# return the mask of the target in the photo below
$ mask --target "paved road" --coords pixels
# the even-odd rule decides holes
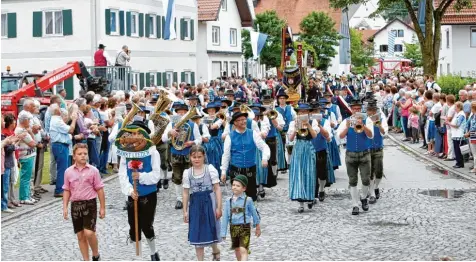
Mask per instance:
[[[280,175],[278,187],[267,192],[266,198],[258,203],[262,218],[262,236],[258,238],[252,237],[250,260],[432,260],[447,256],[457,260],[476,260],[476,215],[474,204],[476,200],[476,184],[447,175],[407,154],[397,146],[388,145],[385,150],[385,178],[382,182],[382,199],[376,204],[370,206],[370,211],[358,216],[350,216],[350,196],[347,189],[347,178],[343,168],[336,173],[337,181],[328,191],[328,199],[302,214],[297,213],[297,204],[288,200],[288,175]],[[2,225],[2,260],[81,260],[71,221],[63,221],[60,203],[49,207],[33,213],[27,218],[9,221]],[[98,223],[101,256],[103,260],[150,260],[148,253],[138,258],[134,255],[134,247],[126,244],[128,229],[126,212],[122,210],[124,197],[120,193],[118,180],[114,179],[106,185],[107,207],[107,218]],[[159,194],[155,228],[158,235],[158,246],[162,260],[195,260],[194,249],[187,244],[187,225],[182,222],[181,211],[174,210],[174,197],[172,188]],[[222,260],[235,260],[228,241],[221,244]],[[447,191],[434,191],[428,189],[452,189]],[[210,249],[205,259],[211,260]],[[424,194],[434,194],[443,196],[429,196]],[[142,250],[148,250],[145,242]]]

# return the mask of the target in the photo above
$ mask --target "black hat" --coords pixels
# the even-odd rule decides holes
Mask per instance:
[[[126,106],[126,110],[131,110],[132,108],[132,104],[128,103],[124,106]]]
[[[148,108],[144,106],[140,106],[140,109],[147,114],[150,114],[150,112],[149,108]]]
[[[302,103],[297,106],[299,107],[294,108],[295,111],[306,110],[312,110],[311,106],[309,104],[305,103]]]
[[[265,112],[266,110],[267,109],[260,104],[258,103],[254,103],[249,107],[252,109],[259,109],[260,112]]]
[[[235,94],[233,90],[229,89],[225,91],[224,95],[227,96],[231,95],[235,96]]]
[[[186,99],[191,100],[198,100],[198,97],[194,94],[192,94]]]
[[[173,104],[173,109],[175,109],[175,111],[182,110],[187,110],[187,112],[189,108],[188,107],[186,104],[176,102],[176,103]]]
[[[142,128],[149,134],[151,133],[151,131],[146,124],[142,121],[135,121],[130,125],[133,125],[138,126]]]
[[[248,113],[237,112],[235,113],[234,113],[230,122],[230,124],[233,124],[235,120],[239,118],[239,117],[243,117],[243,116],[247,118],[248,117]]]
[[[253,108],[252,110],[256,117],[257,116],[263,116],[263,111],[262,111],[258,108],[254,107],[256,108]]]
[[[101,45],[100,43],[98,48],[101,48],[99,49],[104,48],[106,47],[106,46],[101,43]]]
[[[221,103],[225,103],[229,106],[231,106],[233,102],[232,101],[225,98],[224,98],[220,100]]]
[[[217,111],[220,110],[221,106],[221,102],[217,101],[219,102],[208,103],[206,107],[201,110],[205,113],[208,114],[208,110],[212,108],[213,108]]]
[[[350,107],[355,106],[362,106],[362,102],[358,99],[353,99],[350,103],[349,105]]]
[[[276,93],[276,98],[279,99],[279,97],[283,97],[282,96],[286,98],[287,99],[290,97],[286,94],[284,89],[282,88],[280,89],[279,90],[277,94]]]
[[[327,91],[326,92],[325,91],[323,95],[324,97],[329,96],[333,97],[333,94]]]
[[[153,95],[149,101],[149,103],[157,103],[159,97],[158,93],[157,95]]]

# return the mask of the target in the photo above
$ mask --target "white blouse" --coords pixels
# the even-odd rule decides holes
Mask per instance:
[[[196,177],[196,179],[204,177],[206,167],[208,167],[208,171],[209,171],[212,183],[212,184],[216,184],[220,182],[218,171],[216,169],[213,165],[209,164],[208,166],[205,165],[201,174],[192,174],[195,179]],[[190,169],[186,169],[183,174],[182,185],[183,188],[190,188],[190,182],[189,173],[191,169],[193,173],[193,168],[189,168]]]

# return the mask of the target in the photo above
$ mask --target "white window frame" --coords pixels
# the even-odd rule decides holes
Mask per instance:
[[[476,48],[476,41],[474,42],[472,42],[472,35],[473,33],[476,34],[476,27],[470,27],[470,47],[472,48]]]
[[[192,78],[191,73],[191,71],[184,71],[184,82],[188,83],[186,84],[191,84],[191,76]]]
[[[212,44],[216,46],[219,46],[220,44],[220,27],[218,26],[212,26]],[[217,36],[215,36],[215,34],[217,31]]]
[[[397,32],[397,36],[395,37],[403,38],[405,34],[403,29],[398,29]],[[402,32],[402,36],[399,36],[399,32]]]
[[[150,71],[149,74],[149,85],[150,87],[155,86],[157,81],[156,82],[156,77],[157,73],[155,70],[154,72]]]
[[[62,32],[60,33],[55,33],[55,22],[56,18],[54,14],[57,12],[60,12],[63,20],[64,18],[62,12],[64,10],[60,9],[52,9],[50,10],[44,10],[42,16],[43,24],[42,28],[43,32],[43,36],[48,37],[52,37],[63,36],[64,34],[64,28],[62,28]],[[47,27],[46,20],[46,13],[53,13],[53,24],[52,22],[53,28],[53,33],[51,34],[47,34],[46,31]]]
[[[149,21],[146,21],[147,25],[149,28],[149,38],[156,38],[157,34],[157,15],[155,14],[149,13],[149,19],[153,18],[152,19],[153,21],[153,25],[151,29]]]
[[[138,72],[131,72],[132,76],[132,84],[137,85],[135,86],[139,86],[140,80],[139,81],[140,73]]]
[[[191,27],[191,19],[189,18],[184,18],[184,23],[187,25],[185,25],[187,36],[184,37],[184,40],[191,40],[191,30],[194,30]]]
[[[227,0],[221,0],[221,10],[226,11],[227,11]]]
[[[131,37],[139,37],[139,12],[131,12],[131,29]],[[135,28],[133,28],[133,22],[132,24],[133,18],[135,15]],[[133,30],[133,29],[135,29],[135,34]]]
[[[2,22],[2,29],[4,25],[5,26],[5,30],[4,34],[1,35],[1,38],[8,38],[8,14],[7,12],[3,12],[1,13],[2,19],[4,15],[5,17],[5,22]]]
[[[172,70],[166,70],[166,83],[162,83],[164,84],[165,88],[166,87],[171,87],[173,83],[173,77],[174,71]],[[170,82],[169,80],[170,77]],[[165,85],[166,84],[166,86]]]
[[[119,10],[117,9],[110,9],[110,35],[120,35],[120,23]],[[113,31],[112,28],[112,14],[115,13],[116,19],[115,24],[116,31]]]
[[[238,32],[236,28],[230,28],[230,46],[235,47],[237,46],[237,41],[238,37],[237,32]],[[234,39],[233,38],[232,32],[234,32]],[[233,41],[233,39],[234,40],[234,44]]]

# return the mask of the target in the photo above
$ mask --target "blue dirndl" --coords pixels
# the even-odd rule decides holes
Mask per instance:
[[[328,153],[327,158],[327,164],[328,176],[326,186],[327,187],[334,183],[335,183],[335,176],[333,167],[330,155]]]
[[[267,183],[268,171],[268,167],[264,168],[262,167],[260,163],[262,162],[262,153],[260,150],[256,150],[256,163],[258,163],[256,166],[256,185],[266,185]]]
[[[277,156],[278,170],[285,170],[287,169],[287,165],[285,155],[285,150],[284,143],[282,140],[282,139],[281,135],[278,135],[276,141],[277,139]]]
[[[331,142],[328,143],[329,152],[328,152],[332,163],[332,167],[335,169],[342,165],[341,164],[340,151],[336,141],[335,136],[333,136]]]
[[[209,140],[209,142],[204,144],[203,146],[205,147],[208,163],[214,165],[215,169],[220,170],[221,164],[221,160],[223,153],[223,144],[221,139],[221,135],[217,135],[219,136],[212,136]]]
[[[316,156],[314,146],[310,140],[306,140],[298,139],[293,148],[292,155],[290,160],[289,177],[289,198],[294,201],[305,202],[313,201],[315,197],[316,179]]]
[[[429,125],[428,123],[427,141],[430,142],[434,141],[435,140],[435,136],[436,130],[435,122],[434,120],[430,120],[428,121]]]

